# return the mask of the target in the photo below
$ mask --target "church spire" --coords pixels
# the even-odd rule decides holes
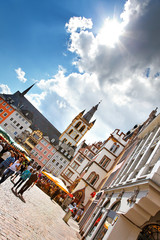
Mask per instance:
[[[29,92],[29,90],[37,83],[32,84],[29,88],[28,88],[21,93],[23,96]]]
[[[101,102],[101,100],[97,105],[93,106],[83,117],[87,122],[91,122],[90,121],[93,116],[95,112],[98,108],[98,107]]]

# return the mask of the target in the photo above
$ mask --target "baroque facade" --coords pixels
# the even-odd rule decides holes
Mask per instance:
[[[160,239],[160,191],[160,113],[158,116],[154,115],[156,111],[153,111],[149,118],[142,125],[137,128],[138,130],[132,140],[125,149],[120,159],[100,191],[96,196],[88,210],[84,215],[80,223],[81,234],[83,235],[83,239],[90,240],[92,239],[97,240],[103,239],[104,240],[112,240],[117,239],[122,240],[127,239],[131,240],[156,239]]]

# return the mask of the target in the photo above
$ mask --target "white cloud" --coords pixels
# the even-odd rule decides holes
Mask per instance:
[[[20,68],[16,69],[15,70],[16,74],[17,72],[17,78],[22,82],[24,83],[28,80],[25,78],[25,74],[27,74]]]
[[[160,9],[160,2],[148,0],[128,0],[124,6],[124,10],[121,16],[122,21],[120,24],[123,28],[118,39],[112,48],[100,39],[104,36],[103,31],[105,31],[105,38],[110,33],[106,31],[106,28],[101,28],[97,34],[92,33],[92,28],[93,24],[91,19],[72,17],[66,25],[67,30],[70,35],[68,50],[77,54],[77,59],[73,59],[73,64],[78,68],[79,72],[69,74],[60,66],[56,75],[49,79],[42,79],[37,85],[45,94],[45,101],[50,101],[52,94],[60,107],[60,103],[65,103],[65,108],[60,108],[63,112],[64,119],[72,120],[73,115],[84,109],[88,110],[102,99],[102,101],[96,114],[97,121],[92,129],[85,138],[96,140],[102,140],[98,138],[106,138],[108,134],[116,128],[120,128],[122,131],[126,132],[137,123],[144,121],[155,107],[159,106],[160,98],[159,92],[160,86],[159,66],[160,46],[159,48],[160,36],[160,17],[158,9]],[[64,129],[60,129],[62,132]]]
[[[8,86],[4,84],[0,84],[0,93],[11,94],[11,91],[9,87]]]
[[[61,101],[57,100],[56,102],[59,108],[61,109],[62,108],[66,108],[66,103],[63,101]]]
[[[40,112],[42,112],[41,107],[41,105],[44,100],[46,96],[46,92],[42,92],[41,94],[27,94],[26,97]]]

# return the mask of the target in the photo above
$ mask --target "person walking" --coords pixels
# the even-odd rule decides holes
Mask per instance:
[[[19,157],[19,159],[22,159],[21,163],[21,167],[20,167],[19,171],[16,171],[15,174],[12,175],[10,179],[12,182],[13,184],[15,179],[15,178],[20,175],[22,175],[23,171],[25,171],[27,166],[26,167],[26,163],[23,157]]]
[[[79,221],[81,216],[82,216],[83,212],[84,212],[84,208],[82,208],[78,209],[78,210],[74,218],[73,217],[74,220]]]
[[[29,179],[22,187],[18,192],[18,194],[22,196],[25,191],[33,184],[37,181],[38,177],[39,171],[41,168],[40,164],[35,171],[34,170]]]
[[[13,151],[11,152],[11,156],[7,158],[7,159],[0,163],[0,177],[1,177],[3,173],[9,166],[15,162],[15,155]]]
[[[2,183],[10,176],[16,171],[18,171],[20,168],[22,159],[18,160],[17,160],[9,167],[7,167],[9,168],[5,170],[0,181],[0,185]]]
[[[29,169],[31,170],[27,170],[23,171],[23,172],[20,178],[19,179],[14,185],[11,189],[12,190],[14,190],[14,187],[16,192],[17,190],[20,186],[21,184],[27,180],[27,178],[30,178],[31,174],[33,171],[33,169]]]

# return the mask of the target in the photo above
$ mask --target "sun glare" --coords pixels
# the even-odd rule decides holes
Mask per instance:
[[[123,31],[123,29],[122,24],[120,23],[115,19],[111,19],[107,18],[105,21],[105,22],[102,28],[101,28],[99,33],[97,37],[98,37],[99,42],[104,45],[106,45],[110,47],[114,47],[117,42],[118,42],[120,34],[121,35]]]

